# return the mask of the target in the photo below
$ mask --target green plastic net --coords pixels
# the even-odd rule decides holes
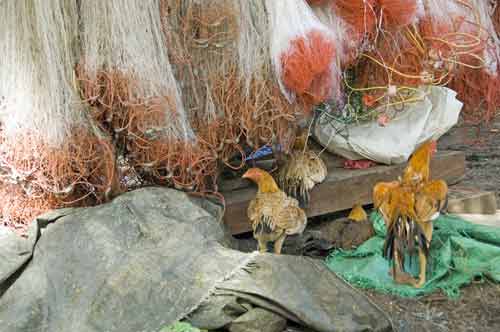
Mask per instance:
[[[486,277],[496,282],[500,282],[500,228],[473,224],[452,215],[444,215],[434,222],[434,230],[429,259],[425,286],[419,289],[406,285],[395,284],[389,273],[390,268],[389,263],[382,255],[383,246],[386,229],[383,220],[379,214],[373,213],[371,217],[377,234],[355,250],[349,251],[336,250],[325,260],[328,267],[351,284],[361,288],[367,288],[404,297],[417,297],[441,290],[450,298],[458,298],[460,294],[460,287],[476,279],[482,280]],[[405,268],[414,275],[418,275],[418,257],[411,257],[405,260],[408,264]]]

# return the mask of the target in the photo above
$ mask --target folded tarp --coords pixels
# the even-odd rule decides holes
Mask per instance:
[[[295,322],[321,332],[340,331],[391,331],[391,324],[384,314],[361,294],[327,269],[323,262],[307,258],[254,253],[244,253],[231,249],[232,238],[225,232],[221,219],[221,209],[214,204],[178,191],[162,188],[145,188],[121,195],[109,203],[97,207],[68,209],[47,214],[31,225],[30,234],[27,239],[0,240],[0,277],[0,330],[22,332],[65,332],[69,331],[94,332],[155,332],[182,319],[197,320],[201,329],[204,321],[214,323],[218,318],[222,327],[231,321],[222,319],[227,312],[219,299],[243,299],[252,305],[267,309]]]

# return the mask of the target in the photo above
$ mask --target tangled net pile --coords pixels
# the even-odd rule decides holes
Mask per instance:
[[[236,170],[243,167],[246,153],[268,144],[280,144],[285,151],[292,144],[294,125],[303,112],[297,104],[290,104],[280,92],[276,85],[276,81],[272,71],[269,47],[268,23],[266,8],[262,2],[241,0],[219,0],[207,2],[193,0],[162,1],[162,10],[167,38],[175,46],[170,49],[172,62],[179,81],[183,82],[183,97],[190,120],[201,146],[209,150],[219,163]]]
[[[494,13],[486,0],[360,0],[358,1],[331,1],[331,8],[323,7],[323,11],[331,11],[346,23],[352,39],[359,40],[355,61],[347,68],[350,75],[344,75],[347,109],[357,113],[356,118],[390,118],[395,116],[394,110],[404,110],[406,105],[420,101],[425,95],[420,94],[418,89],[423,86],[448,86],[457,91],[459,97],[465,104],[463,115],[465,120],[475,124],[489,122],[496,116],[500,105],[500,92],[498,88],[500,57],[500,43],[494,25]],[[350,101],[361,94],[363,103],[361,107],[353,105]]]
[[[89,119],[75,89],[73,72],[74,52],[70,47],[72,40],[77,37],[77,10],[73,2],[53,0],[45,3],[38,1],[5,1],[0,3],[0,12],[4,20],[0,35],[0,51],[2,55],[0,62],[0,109],[0,211],[3,223],[21,231],[34,215],[52,208],[79,205],[89,205],[103,202],[116,188],[114,149],[109,138],[98,129]]]
[[[0,24],[0,162],[0,212],[3,223],[22,231],[34,216],[52,208],[102,203],[122,191],[153,184],[206,194],[218,193],[217,180],[222,168],[243,169],[248,154],[266,145],[286,154],[292,145],[297,127],[315,115],[317,110],[352,121],[390,119],[398,111],[423,98],[422,87],[435,85],[455,88],[465,105],[464,118],[473,123],[487,123],[496,116],[500,105],[499,5],[489,0],[153,0],[20,1],[0,1],[0,10],[5,18]]]
[[[106,1],[92,0],[81,2],[82,58],[77,68],[82,97],[93,109],[93,117],[101,127],[112,136],[123,162],[122,169],[136,176],[133,186],[148,184],[171,185],[181,189],[192,190],[204,190],[206,176],[215,172],[215,160],[209,150],[199,143],[193,131],[183,104],[178,82],[174,77],[168,56],[168,42],[163,30],[159,1],[148,1],[143,3],[132,0],[122,1]],[[121,176],[125,186],[132,186],[125,176]]]

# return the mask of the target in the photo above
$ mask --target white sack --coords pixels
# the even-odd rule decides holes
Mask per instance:
[[[443,87],[430,87],[429,93],[422,101],[408,106],[405,110],[401,112],[384,127],[380,126],[376,121],[367,123],[348,125],[343,135],[336,134],[335,128],[342,128],[344,124],[324,118],[319,118],[314,129],[314,135],[317,141],[324,146],[331,152],[352,160],[369,159],[379,163],[388,164],[396,164],[405,162],[419,145],[431,138],[437,140],[457,123],[463,104],[456,99],[456,91]]]

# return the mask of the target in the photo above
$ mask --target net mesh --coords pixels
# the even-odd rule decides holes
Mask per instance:
[[[234,169],[241,169],[244,165],[246,147],[255,150],[266,144],[280,144],[286,149],[290,144],[290,132],[300,111],[295,105],[289,104],[274,86],[275,82],[270,62],[269,37],[269,24],[266,8],[262,2],[236,1],[220,1],[209,2],[185,1],[171,3],[165,16],[166,28],[170,40],[175,40],[177,47],[172,51],[178,79],[183,82],[183,95],[194,98],[185,102],[190,103],[189,116],[201,143],[210,150],[215,157],[225,165]],[[200,28],[198,22],[203,22]]]
[[[427,282],[421,289],[395,283],[389,274],[390,268],[389,263],[382,256],[386,228],[383,219],[378,214],[372,214],[372,219],[376,232],[376,236],[367,241],[354,251],[334,251],[328,258],[326,263],[329,268],[350,283],[358,287],[371,289],[404,297],[417,297],[432,293],[440,290],[452,299],[460,296],[460,288],[476,278],[489,278],[500,283],[500,271],[498,267],[500,262],[500,228],[473,224],[452,215],[442,216],[434,223],[433,239],[432,237],[426,278]],[[409,257],[404,261],[411,262],[407,269],[418,276],[418,257]]]
[[[289,152],[297,128],[319,112],[327,112],[346,123],[377,120],[384,126],[402,109],[425,98],[420,86],[451,86],[465,103],[464,119],[475,124],[491,121],[500,109],[500,78],[499,6],[495,2],[483,0],[369,0],[343,1],[268,0],[262,1],[234,0],[112,0],[106,1],[20,0],[0,2],[2,18],[0,36],[0,180],[4,185],[0,207],[6,224],[22,224],[39,212],[53,207],[96,204],[105,201],[120,191],[152,184],[159,184],[204,193],[218,192],[218,176],[223,168],[243,169],[248,154],[270,145],[276,152]],[[33,206],[30,217],[21,206]]]
[[[74,83],[73,65],[75,61],[74,43],[77,38],[77,11],[74,2],[51,0],[46,2],[38,1],[12,1],[0,3],[0,10],[4,19],[0,47],[3,56],[0,62],[0,96],[0,168],[2,188],[0,206],[3,222],[23,231],[27,223],[40,213],[52,208],[67,206],[96,204],[104,201],[114,192],[120,191],[116,184],[113,148],[108,137],[92,124],[86,115],[85,109],[79,99]]]
[[[198,168],[200,163],[208,160],[209,153],[201,149],[198,143],[182,101],[180,89],[169,60],[168,47],[168,40],[163,27],[160,1],[92,1],[81,1],[82,58],[78,67],[79,78],[83,97],[93,109],[93,117],[113,136],[114,141],[125,160],[145,184],[151,183],[175,186],[182,189],[191,190],[205,185],[204,180]]]
[[[296,100],[305,105],[304,110],[331,97],[335,89],[339,89],[332,78],[335,77],[336,63],[335,52],[336,46],[327,26],[320,21],[304,0],[287,1],[283,0],[267,0],[266,4],[268,11],[271,37],[270,44],[270,50],[273,67],[281,89],[283,93],[291,103]]]
[[[460,100],[465,104],[463,115],[465,120],[476,124],[488,122],[495,117],[499,109],[498,98],[499,91],[496,87],[498,82],[499,45],[490,13],[491,9],[485,1],[467,0],[449,0],[443,1],[428,0],[424,1],[375,1],[371,7],[375,16],[375,29],[370,33],[364,32],[365,37],[370,36],[358,48],[359,55],[349,70],[350,76],[344,76],[349,109],[356,109],[354,105],[350,104],[349,97],[353,95],[362,95],[364,103],[360,108],[367,113],[392,118],[398,113],[388,115],[392,105],[403,111],[406,105],[421,101],[417,89],[421,86],[449,86],[458,92]],[[333,6],[335,11],[352,26],[364,27],[367,20],[364,14],[356,23],[351,17],[341,15],[346,8],[340,8],[341,2]],[[360,0],[359,5],[368,6],[368,2]],[[355,6],[353,2],[347,6]],[[367,116],[370,120],[375,116]]]

